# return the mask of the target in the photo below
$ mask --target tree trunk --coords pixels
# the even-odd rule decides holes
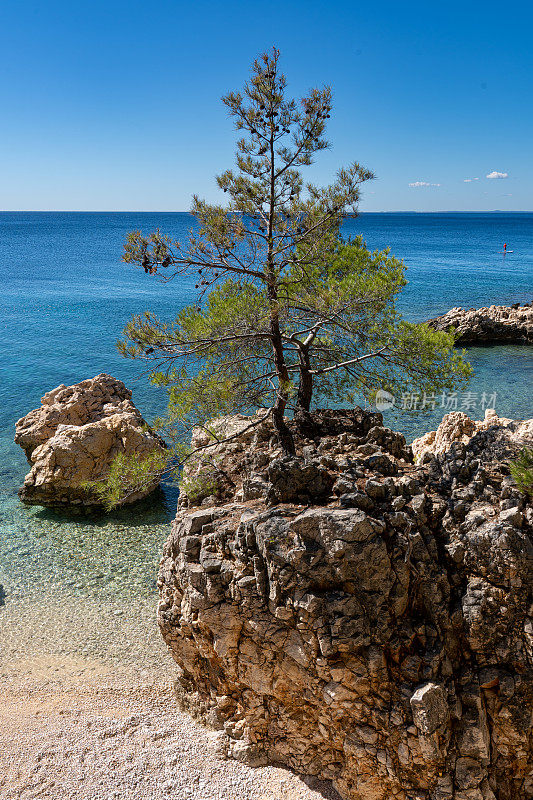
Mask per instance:
[[[276,402],[276,404],[272,413],[274,425],[279,438],[280,443],[285,454],[288,455],[295,455],[295,448],[294,439],[292,433],[284,421],[284,416],[283,412]]]
[[[313,379],[309,368],[311,368],[308,349],[299,349],[300,371],[300,380],[297,398],[297,409],[305,412],[309,412],[312,398],[313,388]]]
[[[299,350],[300,370],[300,380],[297,397],[296,409],[294,418],[302,435],[311,439],[315,437],[318,432],[318,428],[310,413],[310,406],[312,398],[313,388],[313,379],[310,369],[309,348],[303,348]]]
[[[270,297],[274,301],[271,313],[270,328],[272,345],[274,353],[274,361],[279,384],[277,396],[273,409],[273,417],[274,425],[278,434],[282,447],[286,454],[295,455],[295,446],[292,434],[284,420],[284,414],[287,402],[287,392],[283,387],[283,383],[288,384],[289,380],[289,374],[286,367],[283,349],[283,344],[279,327],[279,322],[275,306],[276,297]],[[275,290],[273,291],[269,289],[269,294],[275,294]]]
[[[288,395],[286,387],[289,383],[289,374],[286,366],[282,339],[279,325],[278,306],[278,296],[273,254],[274,246],[273,236],[275,209],[275,152],[274,145],[276,129],[274,115],[274,111],[271,101],[270,106],[270,135],[269,139],[270,161],[270,190],[268,220],[266,274],[267,289],[270,309],[270,329],[271,339],[274,355],[274,361],[278,382],[278,388],[276,400],[272,410],[274,425],[278,434],[281,445],[285,453],[289,455],[295,455],[295,446],[292,434],[284,420],[284,416]],[[273,75],[270,79],[270,88],[274,92]]]

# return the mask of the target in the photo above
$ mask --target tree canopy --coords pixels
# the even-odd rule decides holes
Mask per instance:
[[[330,88],[314,89],[299,102],[286,97],[286,79],[279,69],[279,52],[275,49],[254,61],[251,77],[241,93],[230,92],[223,100],[243,137],[237,141],[236,167],[217,176],[218,187],[228,196],[225,205],[210,204],[194,196],[192,211],[199,225],[182,244],[157,230],[146,237],[140,230],[129,234],[122,259],[166,280],[179,276],[196,275],[197,302],[180,310],[172,322],[161,321],[148,312],[131,320],[119,347],[125,356],[147,360],[152,381],[169,389],[168,426],[188,431],[197,426],[208,426],[211,418],[262,409],[271,417],[285,453],[294,453],[294,441],[284,418],[287,412],[306,415],[315,399],[351,405],[362,397],[370,399],[380,387],[394,393],[411,388],[439,391],[464,385],[470,368],[453,346],[453,336],[404,321],[395,309],[395,299],[406,283],[404,265],[387,250],[370,252],[360,237],[344,241],[340,227],[347,213],[356,213],[362,184],[375,176],[356,162],[339,170],[333,183],[323,188],[303,180],[302,173],[317,152],[329,147],[324,135],[332,104]]]

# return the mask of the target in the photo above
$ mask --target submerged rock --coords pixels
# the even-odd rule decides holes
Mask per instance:
[[[436,330],[447,331],[453,328],[459,334],[455,344],[465,345],[478,344],[533,344],[533,304],[521,306],[517,303],[510,307],[494,305],[477,309],[465,309],[458,307],[453,308],[444,315],[430,320],[426,323]]]
[[[532,536],[533,510],[513,485],[504,462],[494,461],[490,428],[437,454],[417,468],[402,436],[383,427],[381,416],[358,411],[314,414],[314,438],[291,422],[297,445],[296,459],[282,460],[271,425],[264,423],[251,430],[245,419],[227,421],[228,428],[244,435],[214,449],[208,491],[184,495],[161,561],[159,619],[160,630],[181,670],[179,693],[182,706],[218,730],[217,745],[222,755],[255,763],[279,762],[301,773],[331,780],[345,800],[513,800],[532,797],[531,706],[533,699],[533,631],[530,616],[533,559]],[[199,478],[199,463],[189,466],[189,478]]]
[[[98,480],[106,477],[112,462],[118,454],[137,454],[141,457],[165,448],[163,441],[147,427],[139,411],[131,401],[131,393],[122,382],[106,374],[102,374],[69,387],[61,385],[43,396],[40,407],[30,412],[16,423],[15,442],[23,448],[32,467],[18,493],[22,501],[29,504],[57,507],[82,506],[95,506],[99,499],[83,487],[84,482]],[[153,483],[144,490],[128,496],[124,502],[132,503],[151,493],[159,485],[159,478],[154,478]]]

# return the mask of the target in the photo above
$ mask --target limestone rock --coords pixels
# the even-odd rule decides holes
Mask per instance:
[[[416,727],[424,734],[433,734],[439,727],[447,724],[449,716],[449,710],[446,695],[442,687],[433,683],[428,683],[417,689],[410,699],[410,703],[413,713],[413,717]]]
[[[453,308],[444,315],[438,317],[428,321],[428,325],[436,330],[447,331],[453,329],[457,332],[458,336],[456,343],[461,345],[484,344],[533,344],[533,304],[521,306],[517,303],[510,307],[494,305],[477,309],[465,309],[458,307]]]
[[[247,429],[242,438],[217,447],[218,470],[229,475],[208,499],[184,498],[163,553],[159,578],[159,626],[180,670],[179,695],[182,706],[216,729],[224,757],[281,763],[303,774],[330,779],[345,800],[453,800],[525,800],[532,797],[531,708],[533,700],[533,625],[530,617],[533,567],[532,526],[526,498],[515,489],[498,455],[498,427],[490,426],[436,454],[423,467],[414,466],[402,437],[382,427],[381,416],[358,411],[318,413],[305,433],[292,421],[301,478],[307,465],[318,466],[329,475],[314,498],[304,478],[292,498],[276,499],[272,494],[277,473],[268,470],[279,456],[272,428],[265,422],[250,431],[244,419],[227,423]],[[369,446],[394,463],[396,474],[383,474],[368,457]],[[500,502],[515,512],[501,515]]]
[[[131,393],[123,383],[104,373],[69,387],[62,385],[44,395],[40,407],[30,412],[16,423],[15,441],[24,449],[31,468],[18,495],[25,503],[55,507],[90,506],[97,504],[97,499],[81,485],[86,481],[97,480],[106,476],[112,461],[120,453],[135,453],[142,457],[156,450],[164,449],[164,442],[147,427],[139,411],[131,401]],[[130,495],[125,502],[131,503],[151,493],[158,485],[159,479],[155,477],[153,483],[146,490]]]
[[[179,502],[181,507],[215,499],[261,499],[270,504],[278,502],[326,502],[333,488],[327,465],[345,454],[349,454],[355,470],[356,462],[362,466],[364,457],[378,456],[377,465],[386,475],[395,472],[396,459],[412,462],[412,454],[402,435],[384,427],[381,414],[365,412],[358,408],[348,411],[313,412],[312,432],[306,431],[307,438],[300,436],[298,459],[290,460],[282,452],[270,420],[260,411],[252,418],[241,415],[214,420],[209,427],[220,437],[232,437],[230,442],[219,446],[206,431],[197,429],[193,433],[191,444],[194,449],[213,443],[199,459],[187,461],[184,470],[184,480]]]
[[[308,501],[320,499],[330,494],[333,483],[330,473],[317,461],[302,461],[301,459],[284,457],[276,459],[269,464],[267,472],[268,480],[272,484],[271,495],[274,501],[281,502],[300,501],[304,499]]]
[[[533,420],[519,421],[498,417],[493,409],[486,409],[484,420],[480,421],[474,421],[463,412],[455,411],[445,415],[436,431],[429,432],[414,441],[411,446],[416,462],[422,461],[425,454],[439,454],[449,451],[453,444],[468,444],[476,434],[485,431],[490,431],[491,435],[487,437],[476,437],[479,441],[483,439],[490,444],[492,451],[490,457],[503,459],[518,451],[521,447],[533,445]],[[490,454],[485,454],[484,459],[488,460]]]

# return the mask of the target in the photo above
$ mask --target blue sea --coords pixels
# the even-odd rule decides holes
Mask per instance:
[[[67,385],[105,371],[124,381],[133,391],[133,399],[148,420],[164,408],[164,394],[148,386],[140,366],[119,356],[114,345],[130,315],[149,309],[167,320],[196,296],[190,282],[176,280],[164,285],[120,261],[123,242],[128,231],[160,229],[180,239],[195,222],[187,213],[8,213],[0,213],[1,318],[3,351],[0,396],[0,578],[9,599],[35,592],[41,603],[49,592],[90,595],[100,604],[119,595],[142,597],[152,603],[157,559],[175,508],[176,490],[167,486],[161,503],[96,519],[71,519],[46,510],[21,507],[16,494],[27,468],[22,452],[13,443],[14,421],[38,405],[43,393],[62,383]],[[387,247],[406,263],[409,282],[398,305],[407,319],[422,321],[456,306],[468,307],[533,301],[533,213],[363,214],[344,223],[344,235],[362,234],[370,249]],[[500,415],[518,418],[533,417],[533,349],[528,347],[469,348],[468,355],[475,372],[469,390],[478,398],[496,395],[495,408]],[[429,416],[418,414],[386,420],[411,438],[435,427],[445,411],[438,407]],[[470,409],[471,417],[483,417],[483,409]],[[503,242],[514,252],[501,255]]]

